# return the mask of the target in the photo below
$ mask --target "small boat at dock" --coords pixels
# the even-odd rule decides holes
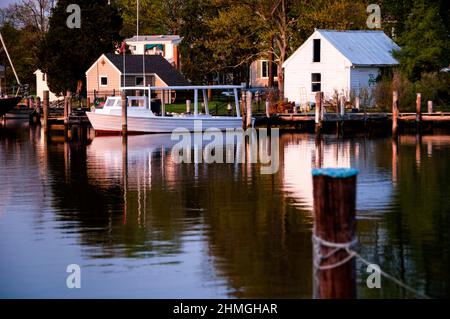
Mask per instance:
[[[18,96],[16,97],[0,97],[0,117],[8,113],[9,112],[21,101],[22,97]]]
[[[243,88],[240,86],[224,85],[226,86],[190,86],[168,87],[144,87],[140,86],[136,87],[124,87],[120,89],[123,91],[144,91],[144,96],[127,96],[127,131],[130,133],[170,133],[177,129],[184,129],[190,132],[199,131],[204,131],[208,129],[216,129],[220,130],[233,129],[242,127],[242,118],[240,112],[239,105],[238,90]],[[103,107],[86,113],[93,127],[96,132],[121,132],[123,123],[121,97],[108,97]],[[194,90],[194,112],[191,114],[167,114],[165,111],[164,98],[158,106],[151,97],[153,92],[157,91],[161,91],[163,97],[165,91],[178,91],[181,90]],[[235,100],[236,116],[213,116],[209,114],[207,92],[208,89],[225,90],[233,90]],[[203,100],[205,111],[204,115],[199,113],[199,105],[198,94],[200,90],[203,94]]]

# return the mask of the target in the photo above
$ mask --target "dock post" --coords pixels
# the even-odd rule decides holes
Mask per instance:
[[[121,94],[121,98],[122,116],[122,135],[125,136],[126,136],[128,132],[127,123],[127,100],[126,96],[125,91],[122,91]]]
[[[66,96],[64,98],[64,124],[67,125],[68,125],[69,109],[69,105],[70,91],[67,90],[66,92]]]
[[[355,211],[356,201],[356,179],[358,172],[353,169],[316,169],[312,171],[313,177],[314,212],[315,218],[313,239],[314,245],[314,297],[320,299],[351,299],[356,298],[356,274],[355,259],[345,248],[351,249],[355,243],[356,225]],[[344,248],[338,250],[336,246]]]
[[[340,116],[343,118],[345,115],[345,96],[341,96],[340,101]]]
[[[165,91],[163,90],[161,90],[161,116],[165,116]]]
[[[186,100],[186,113],[189,114],[191,113],[191,100]]]
[[[265,103],[265,107],[266,117],[269,118],[270,118],[270,100],[267,96]]]
[[[49,92],[50,91],[47,90],[43,91],[43,122],[44,132],[46,133],[48,129],[48,120],[49,102]]]
[[[428,113],[431,114],[433,113],[433,101],[428,101]]]
[[[247,91],[246,98],[246,118],[247,116],[246,123],[246,128],[248,128],[252,126],[252,93],[251,91]]]
[[[357,96],[355,98],[355,107],[359,112],[360,108],[360,98],[361,97]]]
[[[398,107],[398,91],[393,91],[393,95],[392,112],[392,133],[393,137],[396,137],[398,132],[398,112],[399,114]]]
[[[241,92],[241,109],[242,121],[243,128],[245,131],[246,127],[246,93],[244,89],[242,89]]]
[[[320,133],[322,126],[323,115],[322,104],[323,96],[323,92],[317,92],[315,96],[315,103],[316,101],[315,110],[315,129],[316,133]]]
[[[420,123],[422,119],[421,108],[421,93],[417,93],[416,102],[416,122],[419,123]]]

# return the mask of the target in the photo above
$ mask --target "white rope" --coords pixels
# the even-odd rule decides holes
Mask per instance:
[[[416,295],[421,297],[425,299],[431,299],[430,297],[418,291],[402,282],[396,278],[385,272],[380,268],[380,274],[405,289],[415,294]],[[372,264],[357,253],[353,252],[358,259],[362,262],[368,266]]]
[[[313,258],[314,270],[315,278],[318,271],[323,270],[330,270],[341,266],[345,264],[351,260],[356,257],[362,262],[368,266],[372,264],[364,258],[351,248],[357,244],[357,240],[355,237],[351,242],[338,243],[334,243],[323,239],[314,234],[312,236],[314,254]],[[410,291],[416,295],[426,299],[430,299],[430,297],[418,291],[402,282],[396,278],[385,272],[380,268],[380,274],[398,285],[406,290]],[[334,255],[341,250],[346,251],[348,255],[347,257],[335,263],[331,264],[322,265],[322,261],[328,259]],[[325,255],[321,255],[321,246],[329,248],[335,248],[329,252]]]

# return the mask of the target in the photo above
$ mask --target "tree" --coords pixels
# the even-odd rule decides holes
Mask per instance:
[[[420,80],[422,72],[436,72],[445,66],[448,66],[450,62],[450,57],[448,53],[450,49],[449,35],[439,11],[439,7],[435,5],[419,0],[415,4],[407,21],[405,31],[399,39],[399,43],[402,48],[400,51],[394,52],[394,56],[398,59],[402,72],[412,81]]]
[[[0,9],[0,31],[3,36],[17,72],[20,80],[24,84],[29,84],[33,88],[35,83],[33,74],[36,69],[37,57],[37,47],[48,28],[48,20],[53,4],[54,0],[22,0],[21,2],[15,3]],[[6,67],[6,79],[10,86],[15,82],[14,76],[2,48],[0,48],[0,63]]]
[[[66,23],[70,13],[66,12],[67,7],[74,1],[68,0],[59,0],[51,15],[49,23],[49,29],[39,46],[37,67],[48,75],[48,83],[50,90],[58,94],[68,91],[74,92],[80,81],[85,82],[85,72],[102,53],[112,52],[121,40],[120,33],[122,26],[122,19],[117,8],[114,4],[109,5],[107,0],[92,1],[88,0],[80,0],[76,2],[81,7],[81,28],[69,28]]]
[[[215,62],[211,70],[220,73],[233,73],[233,79],[235,83],[245,82],[247,78],[249,64],[258,56],[261,50],[258,38],[259,31],[261,27],[257,18],[252,11],[242,5],[227,1],[218,5],[218,14],[210,19],[207,24],[210,30],[209,36],[206,41],[206,48],[212,52],[211,58]]]

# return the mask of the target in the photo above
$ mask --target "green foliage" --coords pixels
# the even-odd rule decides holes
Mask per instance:
[[[208,38],[206,41],[206,48],[212,52],[212,58],[215,62],[213,70],[219,72],[229,72],[238,69],[246,69],[251,61],[260,55],[261,49],[258,34],[261,30],[261,26],[254,12],[241,5],[230,5],[220,8],[217,16],[208,20],[207,27],[211,30]],[[234,23],[237,21],[241,23]]]
[[[353,1],[343,0],[297,0],[294,15],[299,17],[296,22],[296,31],[291,35],[290,52],[294,51],[317,29],[354,30],[367,28],[366,22],[367,16],[366,10],[367,2],[360,0]]]
[[[48,83],[51,91],[60,94],[68,90],[75,92],[79,80],[85,82],[85,72],[96,59],[103,53],[112,52],[121,40],[119,33],[122,27],[122,21],[117,8],[113,5],[109,5],[107,0],[90,1],[86,0],[80,0],[76,2],[81,8],[81,28],[69,29],[65,23],[70,13],[66,12],[66,7],[74,1],[68,0],[59,0],[52,13],[49,23],[49,29],[39,47],[37,67],[48,75]]]
[[[449,53],[450,47],[449,34],[439,11],[439,7],[433,4],[423,2],[417,0],[406,23],[406,30],[400,38],[399,44],[403,48],[399,51],[393,54],[400,61],[401,70],[410,80],[415,81],[419,80],[422,72],[436,72],[450,63],[450,57]]]
[[[38,42],[38,35],[29,27],[22,29],[16,29],[11,24],[7,23],[0,28],[0,32],[2,33],[5,43],[21,83],[24,84],[35,83],[34,79],[35,63],[36,65],[35,49]],[[0,64],[6,66],[6,86],[10,87],[17,85],[15,77],[5,54],[1,51],[0,56]]]
[[[450,105],[450,73],[422,73],[421,80],[416,83],[417,92],[421,92],[423,104],[427,101],[433,101],[435,107],[433,108],[437,111],[444,111],[444,107]]]

